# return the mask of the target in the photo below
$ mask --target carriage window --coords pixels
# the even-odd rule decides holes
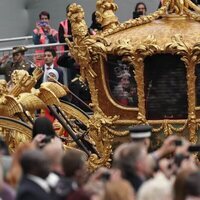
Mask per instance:
[[[123,62],[122,61],[120,57],[112,56],[108,56],[107,66],[108,74],[108,82],[111,95],[116,102],[121,105],[131,107],[137,107],[137,90],[136,83],[134,77],[134,68],[133,66]]]
[[[187,118],[187,109],[188,105],[187,98],[187,91],[186,68],[184,63],[179,56],[168,54],[159,54],[153,56],[147,57],[144,62],[145,66],[144,71],[145,89],[144,87],[145,94],[146,110],[147,115],[147,119],[183,119]]]

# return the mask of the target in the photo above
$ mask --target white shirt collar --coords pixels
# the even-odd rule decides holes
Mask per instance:
[[[32,175],[28,175],[27,178],[31,180],[41,187],[45,192],[49,193],[50,192],[50,188],[47,182],[45,182],[47,181],[39,177]]]
[[[56,186],[60,178],[58,175],[52,172],[51,172],[46,179],[47,182],[49,186],[51,186],[53,188]]]
[[[45,64],[44,67],[46,72],[47,68],[53,69],[54,68],[54,64],[53,64],[49,66]]]

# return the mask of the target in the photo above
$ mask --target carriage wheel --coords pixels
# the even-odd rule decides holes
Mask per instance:
[[[32,129],[30,126],[23,122],[12,118],[0,116],[0,135],[6,143],[8,146],[9,150],[11,153],[15,151],[15,149],[20,145],[18,144],[23,143],[31,141]]]

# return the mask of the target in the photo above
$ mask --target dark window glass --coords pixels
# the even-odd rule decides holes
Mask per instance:
[[[146,109],[147,119],[187,119],[187,110],[188,106],[187,97],[187,91],[186,68],[184,63],[179,56],[168,54],[161,54],[152,56],[146,58],[144,62],[145,68],[144,67],[145,90]]]

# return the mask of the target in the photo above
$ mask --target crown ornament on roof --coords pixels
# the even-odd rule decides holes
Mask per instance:
[[[114,68],[114,71],[117,78],[121,78],[125,76],[131,77],[131,75],[129,71],[129,66],[128,66],[125,64],[118,64],[118,66]]]

